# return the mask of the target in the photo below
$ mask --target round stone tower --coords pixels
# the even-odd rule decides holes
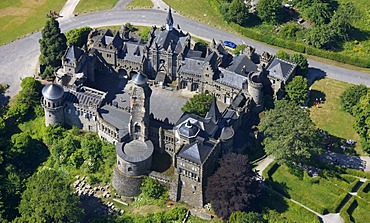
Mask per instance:
[[[112,184],[118,193],[128,198],[138,195],[140,191],[140,186],[144,176],[150,172],[154,147],[152,142],[148,139],[150,100],[151,91],[147,84],[148,79],[146,75],[139,72],[133,76],[130,89],[130,119],[128,124],[128,128],[131,141],[117,143],[116,147],[117,159],[117,163],[113,173]]]
[[[140,140],[134,140],[128,143],[118,143],[116,146],[117,159],[117,163],[113,176],[112,183],[117,192],[124,196],[128,197],[132,197],[138,195],[140,191],[140,186],[144,175],[148,174],[150,171],[152,159],[152,155],[154,151],[154,147],[150,139],[144,142]]]
[[[251,73],[248,77],[248,91],[256,105],[256,112],[258,112],[262,110],[263,108],[263,99],[264,101],[263,94],[263,90],[262,92],[263,85],[260,80],[260,72],[255,72],[257,73]]]
[[[63,99],[64,91],[63,87],[59,85],[55,84],[49,84],[45,86],[44,86],[42,90],[42,95],[41,102],[45,112],[45,125],[47,126],[59,123],[64,123],[64,115],[63,111],[64,103]]]

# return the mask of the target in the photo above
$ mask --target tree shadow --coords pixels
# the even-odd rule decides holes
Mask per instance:
[[[356,145],[356,142],[355,142],[351,145],[347,143],[347,139],[328,134],[326,131],[321,131],[323,135],[324,143],[326,150],[328,151],[351,156],[355,156],[358,155],[355,149]]]
[[[251,13],[247,16],[249,16],[248,20],[245,22],[244,27],[250,28],[258,26],[262,24],[262,20],[254,13]]]
[[[367,31],[359,29],[355,27],[351,26],[348,37],[350,41],[354,41],[355,40],[360,41],[364,41],[369,39],[370,37],[370,31]]]
[[[321,69],[311,67],[310,66],[309,71],[306,77],[307,77],[309,87],[310,86],[312,86],[315,81],[320,80],[326,77],[326,72]]]
[[[258,198],[254,207],[255,211],[260,212],[265,212],[269,210],[273,210],[279,213],[284,213],[289,207],[289,205],[281,194],[276,192],[272,189],[268,187],[264,187],[261,192],[261,196]]]
[[[313,89],[309,91],[309,97],[308,106],[310,107],[315,106],[319,109],[321,106],[321,104],[325,103],[326,99],[326,96],[324,92],[317,90]]]

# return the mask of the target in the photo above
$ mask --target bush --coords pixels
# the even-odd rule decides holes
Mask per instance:
[[[145,178],[142,183],[140,188],[141,192],[144,196],[156,199],[158,199],[164,194],[165,188],[155,180],[149,177],[145,177]]]
[[[353,115],[353,113],[352,109],[358,102],[362,96],[366,95],[368,89],[365,85],[361,84],[362,85],[355,85],[348,88],[340,95],[340,102],[342,109],[348,112],[352,115]]]

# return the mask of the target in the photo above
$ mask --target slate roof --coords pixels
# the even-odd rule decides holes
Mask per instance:
[[[202,51],[190,50],[189,50],[186,55],[187,58],[196,58],[204,60],[204,58],[202,58]]]
[[[79,91],[70,90],[65,92],[65,100],[74,103],[78,103],[80,107],[81,106],[94,107],[99,107],[99,106],[105,97],[106,93],[95,90],[92,91],[92,89],[86,87],[82,87]]]
[[[219,68],[219,69],[221,73],[219,79],[216,79],[216,82],[238,89],[242,89],[243,85],[247,80],[247,77],[240,75],[234,72],[232,72],[223,68]]]
[[[73,45],[72,45],[68,47],[66,51],[64,56],[64,60],[70,61],[74,61],[74,60],[78,61],[81,56],[84,52],[84,51],[77,47]]]
[[[190,120],[191,122],[192,123],[198,126],[202,131],[206,133],[207,136],[213,137],[213,136],[217,130],[219,128],[217,124],[212,121],[210,120],[212,119],[206,119],[197,115],[189,113],[184,113],[180,118],[176,124],[174,129],[178,129],[183,123],[185,123]]]
[[[116,146],[116,151],[118,156],[126,161],[130,162],[135,163],[141,162],[148,159],[152,155],[154,151],[154,147],[151,141],[149,140],[145,141],[145,142],[138,140],[134,140],[128,143],[118,143]]]
[[[115,107],[107,105],[105,105],[98,109],[98,111],[103,120],[110,124],[118,129],[125,129],[127,130],[129,122],[130,116],[131,115],[127,112],[121,109],[119,109]]]
[[[180,151],[178,155],[178,156],[198,164],[200,165],[203,164],[206,159],[212,150],[213,146],[214,148],[214,143],[213,143],[209,141],[203,141],[202,139],[196,140],[196,141],[190,144],[185,145]]]
[[[135,62],[140,63],[142,62],[143,51],[144,45],[141,45],[129,42],[124,42],[119,57],[126,60]]]
[[[205,117],[205,119],[210,119],[212,122],[217,123],[219,119],[221,116],[221,114],[219,110],[217,105],[215,96],[213,96],[212,102],[210,108]]]
[[[64,90],[62,86],[55,84],[50,84],[45,86],[44,86],[42,90],[42,94],[45,98],[50,100],[54,100],[58,99],[62,97],[64,93]]]
[[[186,41],[189,37],[181,32],[177,31],[179,30],[173,29],[172,31],[164,30],[160,30],[156,29],[154,33],[155,37],[154,41],[158,46],[160,50],[167,50],[171,43],[172,49],[174,53],[180,53],[185,46]]]
[[[200,130],[199,129],[196,125],[191,123],[189,119],[188,121],[180,125],[179,129],[178,129],[180,134],[186,137],[191,138],[196,137]]]
[[[275,57],[267,69],[268,73],[268,75],[276,78],[285,82],[286,81],[288,80],[290,76],[293,72],[297,65],[293,63],[283,60],[279,58]]]
[[[248,73],[257,71],[257,65],[245,55],[241,55],[234,57],[231,63],[226,69],[229,71],[234,72],[240,75],[246,76]]]
[[[142,86],[146,85],[148,80],[148,77],[141,72],[140,71],[132,77],[132,80],[135,85]]]
[[[198,76],[201,76],[202,71],[202,67],[204,63],[204,61],[200,59],[190,58],[186,58],[185,60],[181,61],[180,66],[178,70],[178,72],[183,73],[190,74]]]

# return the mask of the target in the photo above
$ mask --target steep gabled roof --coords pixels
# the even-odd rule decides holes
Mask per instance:
[[[269,66],[268,65],[267,71],[269,71],[269,73],[268,75],[276,78],[285,82],[286,81],[288,80],[290,76],[293,72],[297,65],[295,64],[276,57],[275,57]]]
[[[84,52],[79,48],[73,45],[68,47],[66,52],[65,55],[64,59],[70,61],[79,60],[79,59]]]
[[[257,71],[257,65],[245,55],[241,55],[234,57],[231,63],[226,69],[228,70],[244,76],[249,73]]]
[[[198,164],[200,165],[203,164],[210,152],[211,152],[214,145],[212,142],[208,141],[203,141],[202,139],[196,140],[196,141],[190,144],[185,145],[180,151],[178,155],[178,156]]]
[[[213,94],[213,97],[211,105],[209,110],[206,115],[205,119],[210,119],[213,123],[217,123],[219,119],[221,116],[221,114],[219,110],[217,105],[215,96]]]

